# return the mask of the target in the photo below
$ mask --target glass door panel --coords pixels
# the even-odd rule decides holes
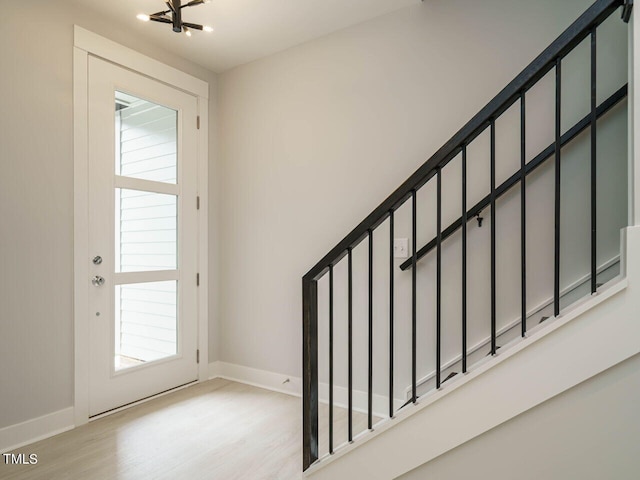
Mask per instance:
[[[115,248],[116,272],[126,272],[160,270],[175,270],[177,266],[177,199],[175,195],[161,194],[150,192],[115,188]]]
[[[177,354],[177,281],[163,281],[121,285],[116,286],[115,299],[115,369],[119,370],[139,365]]]
[[[114,282],[114,368],[116,372],[170,357],[178,354],[178,280],[150,281],[121,284]],[[178,270],[178,196],[146,190],[115,187],[115,236],[114,249],[115,269],[116,273],[167,271]],[[123,177],[147,181],[146,186],[154,186],[148,181],[177,184],[178,111],[120,91],[115,91],[115,173],[117,179]]]
[[[116,175],[147,180],[177,184],[177,129],[178,111],[169,108],[116,90],[115,95],[116,121],[116,152],[115,171]]]

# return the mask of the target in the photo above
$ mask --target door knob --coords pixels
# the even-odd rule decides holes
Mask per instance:
[[[101,286],[105,283],[105,279],[103,277],[99,276],[96,276],[92,278],[91,282],[95,287]]]

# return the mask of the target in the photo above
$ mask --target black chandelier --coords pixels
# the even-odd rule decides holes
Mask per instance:
[[[182,6],[181,0],[169,0],[165,2],[169,9],[155,13],[150,15],[142,14],[137,15],[137,18],[143,21],[151,21],[163,23],[172,24],[172,30],[177,33],[184,32],[187,36],[191,36],[191,29],[209,32],[213,31],[213,27],[182,21],[182,9],[186,7],[191,7],[211,2],[208,0],[192,0]]]

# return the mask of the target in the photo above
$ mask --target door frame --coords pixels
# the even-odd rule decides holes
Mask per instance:
[[[199,200],[197,228],[199,286],[197,290],[197,322],[199,359],[198,370],[198,382],[208,380],[208,177],[208,104],[209,86],[206,82],[80,27],[74,24],[73,76],[74,170],[74,414],[74,423],[76,427],[89,421],[89,249],[89,204],[88,113],[88,55],[97,57],[141,74],[193,95],[197,98],[197,108],[200,121],[197,133],[197,193]]]

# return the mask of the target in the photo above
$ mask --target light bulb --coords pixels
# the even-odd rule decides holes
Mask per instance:
[[[209,32],[210,33],[214,31],[214,28],[210,26],[204,26],[203,29],[205,32]]]
[[[191,37],[192,35],[191,31],[189,29],[185,28],[185,32],[186,36]]]
[[[140,20],[146,22],[148,22],[150,19],[149,15],[143,14],[138,14],[137,17]]]

